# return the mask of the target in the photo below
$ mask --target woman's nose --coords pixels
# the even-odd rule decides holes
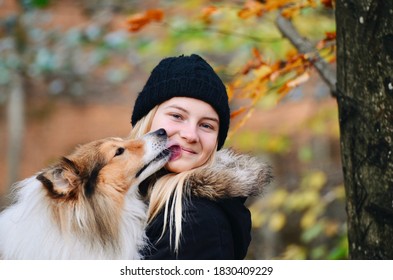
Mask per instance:
[[[180,129],[180,136],[188,142],[190,143],[194,142],[198,142],[199,139],[198,134],[195,127],[191,126],[186,126],[188,127],[184,127],[181,131]]]

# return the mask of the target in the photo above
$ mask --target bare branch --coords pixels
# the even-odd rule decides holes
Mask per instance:
[[[316,58],[311,61],[321,77],[330,89],[333,96],[336,96],[336,73],[330,68],[328,63],[321,57],[318,52],[310,41],[305,38],[301,36],[291,21],[279,14],[276,20],[276,24],[279,30],[284,37],[288,39],[297,50],[301,53],[314,53]]]

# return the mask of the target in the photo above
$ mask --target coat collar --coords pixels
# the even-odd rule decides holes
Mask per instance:
[[[265,189],[273,179],[271,167],[257,158],[249,155],[236,153],[230,149],[223,149],[217,153],[214,161],[211,166],[200,169],[195,172],[188,178],[186,186],[186,193],[201,197],[208,198],[214,200],[226,198],[256,196],[262,194]]]

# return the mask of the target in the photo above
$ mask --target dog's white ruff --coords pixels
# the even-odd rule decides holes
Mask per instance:
[[[33,176],[19,183],[16,190],[17,198],[16,203],[0,213],[0,257],[6,259],[140,259],[139,250],[144,244],[146,238],[144,231],[146,219],[146,207],[144,203],[137,198],[137,187],[131,187],[125,199],[120,227],[119,246],[120,250],[107,250],[99,244],[92,244],[90,240],[86,240],[89,236],[68,236],[61,233],[59,226],[53,219],[48,201],[50,201],[46,195],[46,190],[42,188],[41,183]]]

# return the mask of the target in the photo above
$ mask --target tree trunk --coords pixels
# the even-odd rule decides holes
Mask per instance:
[[[19,170],[21,155],[22,145],[24,133],[25,124],[24,117],[24,102],[25,104],[23,81],[21,76],[16,70],[13,74],[13,78],[11,82],[10,88],[10,92],[7,110],[8,146],[7,163],[8,161],[8,178],[7,182],[9,186],[16,181],[19,177]]]
[[[393,116],[393,1],[363,0],[338,0],[336,5],[337,41],[337,96],[341,136],[341,148],[344,179],[347,201],[349,254],[351,259],[393,259]]]

